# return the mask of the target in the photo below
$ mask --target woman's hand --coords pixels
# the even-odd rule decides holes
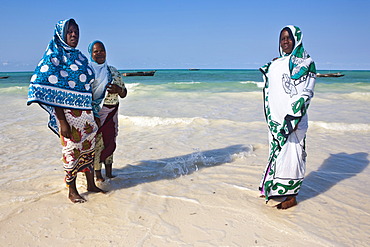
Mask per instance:
[[[66,119],[63,109],[59,107],[54,107],[56,115],[60,125],[60,133],[63,137],[70,138],[71,138],[71,128],[69,124]]]
[[[107,87],[108,93],[114,94],[117,93],[121,98],[125,98],[127,94],[127,89],[125,88],[123,88],[115,84],[108,84]]]
[[[71,138],[71,128],[67,121],[63,120],[59,120],[60,126],[60,133],[63,137],[67,138]]]
[[[95,121],[99,129],[101,127],[101,123],[100,118],[94,116]]]
[[[118,93],[117,94],[123,93],[122,92],[122,88],[119,86],[115,84],[108,84],[107,87],[108,92],[112,94]]]

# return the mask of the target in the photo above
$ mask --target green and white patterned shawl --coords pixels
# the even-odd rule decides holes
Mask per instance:
[[[265,194],[267,201],[270,196],[294,194],[298,193],[303,178],[292,177],[291,180],[286,180],[282,181],[275,178],[280,177],[276,173],[276,162],[284,145],[286,144],[290,135],[295,129],[298,124],[305,115],[311,99],[313,96],[313,90],[315,82],[316,72],[315,64],[303,47],[302,41],[303,35],[298,27],[289,25],[282,29],[289,28],[294,39],[294,46],[291,54],[285,54],[279,44],[280,57],[264,65],[260,70],[264,75],[265,84],[264,91],[264,107],[266,120],[271,136],[269,160],[262,180],[260,186],[261,191]],[[274,69],[274,76],[273,80],[281,85],[283,94],[277,106],[276,99],[281,96],[270,95],[270,86],[269,69],[272,64],[281,63],[285,59],[289,59],[286,64],[289,68],[285,67],[284,72],[276,73],[276,69]],[[276,110],[278,108],[284,109],[278,117],[273,115],[272,108]],[[270,103],[272,96],[276,100]]]
[[[289,25],[283,28],[289,28],[293,35],[295,45],[291,54],[285,54],[279,44],[280,57],[290,56],[289,61],[290,80],[305,80],[308,75],[315,76],[316,72],[315,64],[309,55],[304,48],[302,42],[303,35],[300,29],[295,26]],[[313,90],[308,90],[302,94],[300,99],[296,101],[292,108],[294,112],[293,120],[286,123],[281,131],[285,138],[291,133],[295,126],[299,121],[301,117],[305,114],[308,107],[309,101],[313,96]],[[270,66],[273,61],[271,61],[259,69],[264,74],[265,86],[264,91],[269,85],[267,74]],[[295,93],[295,88],[293,84],[286,86],[287,90],[291,90],[291,94]],[[265,112],[266,118],[268,118],[268,114],[265,104]]]

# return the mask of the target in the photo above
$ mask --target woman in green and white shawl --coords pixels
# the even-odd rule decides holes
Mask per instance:
[[[308,127],[308,122],[307,111],[310,101],[313,96],[316,74],[315,64],[303,47],[302,42],[303,35],[298,27],[289,25],[283,28],[280,33],[279,44],[280,57],[275,59],[259,69],[264,75],[265,86],[263,91],[264,95],[264,107],[265,115],[269,131],[269,155],[268,162],[263,174],[259,189],[267,202],[270,198],[277,197],[285,197],[287,198],[276,207],[280,209],[286,209],[297,204],[296,197],[299,191],[304,178],[306,162],[305,141],[306,134]]]

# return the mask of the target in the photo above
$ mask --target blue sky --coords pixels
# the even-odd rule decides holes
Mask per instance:
[[[355,69],[370,70],[370,0],[337,0],[283,1],[273,0],[259,1],[237,0],[144,0],[101,1],[91,0],[55,1],[47,0],[33,1],[2,0],[0,20],[0,71],[33,71],[53,34],[55,24],[62,19],[75,18],[80,27],[80,41],[78,47],[86,56],[88,43],[97,39],[101,40],[106,44],[108,62],[120,69],[226,68],[245,69],[256,69],[278,55],[278,35],[283,26],[292,24],[300,27],[304,35],[303,44],[313,58],[318,69],[336,70]]]

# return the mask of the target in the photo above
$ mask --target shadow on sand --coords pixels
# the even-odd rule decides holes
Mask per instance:
[[[327,158],[317,171],[313,171],[308,174],[305,179],[301,190],[299,196],[299,202],[312,198],[327,191],[332,187],[343,180],[353,177],[360,173],[369,165],[368,154],[364,152],[358,152],[360,153],[349,154],[345,153],[331,154],[329,158]]]
[[[118,176],[110,182],[109,191],[132,187],[141,184],[166,179],[173,179],[183,175],[188,175],[200,169],[208,167],[216,166],[231,162],[237,158],[245,157],[249,155],[253,152],[253,146],[247,147],[240,145],[233,145],[224,148],[205,151],[197,151],[187,155],[155,160],[144,160],[136,165],[128,165],[122,168],[114,170],[114,174]]]

